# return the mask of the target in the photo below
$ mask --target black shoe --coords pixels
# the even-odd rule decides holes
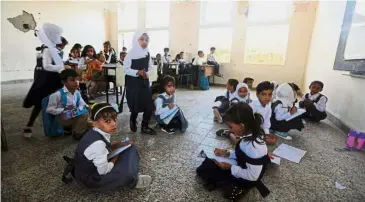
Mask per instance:
[[[137,130],[137,123],[132,121],[130,121],[130,128],[132,132],[136,132]]]
[[[25,138],[31,138],[32,136],[32,129],[30,128],[27,128],[23,129],[23,134]]]
[[[142,126],[141,131],[143,133],[150,135],[156,135],[156,131],[151,128],[147,126]]]
[[[162,131],[168,134],[174,134],[175,133],[175,129],[166,127],[165,127],[161,129]]]

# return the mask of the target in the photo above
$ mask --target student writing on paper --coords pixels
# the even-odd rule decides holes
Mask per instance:
[[[161,89],[160,89],[162,93],[158,95],[154,102],[156,109],[155,113],[157,122],[162,126],[162,131],[166,133],[171,134],[175,133],[175,129],[181,130],[181,132],[185,132],[188,126],[188,122],[184,116],[181,109],[175,105],[176,98],[175,95],[175,79],[170,76],[165,76],[161,83]]]
[[[328,100],[326,96],[325,96],[320,93],[323,89],[324,85],[321,81],[314,81],[309,85],[310,93],[305,94],[302,98],[302,100],[299,104],[299,106],[305,109],[306,109],[306,114],[305,112],[304,117],[309,119],[315,122],[318,122],[325,119],[327,115],[325,111],[326,108],[326,104]]]
[[[267,154],[268,150],[263,138],[264,138],[264,134],[260,126],[262,122],[262,116],[257,113],[254,114],[251,107],[247,103],[241,102],[233,106],[226,112],[225,117],[226,122],[229,127],[231,132],[238,137],[242,137],[235,147],[235,151],[228,151],[220,149],[215,149],[215,155],[228,158],[232,158],[237,160],[237,165],[232,165],[226,162],[218,162],[208,158],[197,168],[197,174],[205,181],[205,186],[208,190],[212,190],[216,188],[224,188],[225,190],[224,197],[235,201],[243,194],[243,190],[256,187],[264,197],[268,195],[269,191],[261,181],[266,169],[267,164],[271,161]]]
[[[271,129],[274,130],[274,134],[278,136],[287,140],[291,140],[292,139],[287,132],[293,129],[297,129],[297,130],[301,131],[304,127],[301,116],[296,116],[297,108],[294,104],[296,100],[296,95],[295,97],[294,89],[287,83],[283,83],[277,88],[276,93],[276,97],[272,105],[271,125]],[[291,119],[287,122],[286,119]]]
[[[92,118],[94,128],[90,129],[81,140],[77,146],[74,159],[68,162],[68,166],[71,166],[71,173],[78,183],[82,184],[86,187],[94,190],[101,191],[110,190],[119,187],[142,188],[148,186],[151,182],[151,177],[147,175],[139,175],[139,156],[136,148],[132,142],[123,142],[111,143],[111,135],[117,131],[117,113],[113,107],[107,103],[101,103],[93,105],[91,112],[91,120]],[[109,161],[107,157],[110,152],[119,147],[128,145],[132,143],[132,146],[116,156]],[[67,176],[66,168],[65,171]]]

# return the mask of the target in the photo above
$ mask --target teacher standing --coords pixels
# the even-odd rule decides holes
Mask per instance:
[[[148,50],[149,37],[146,31],[139,30],[135,33],[132,44],[132,49],[128,53],[126,57],[124,62],[125,78],[125,82],[127,103],[131,113],[130,120],[130,127],[131,131],[136,132],[137,130],[137,121],[138,113],[143,112],[143,118],[141,126],[141,132],[147,134],[151,135],[155,135],[156,133],[153,129],[149,127],[149,123],[153,112],[153,107],[152,94],[150,86],[149,78],[152,72],[152,61],[150,57],[149,48]]]

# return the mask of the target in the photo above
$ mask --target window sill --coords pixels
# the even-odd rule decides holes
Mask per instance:
[[[349,76],[355,78],[365,79],[365,75],[360,75],[349,73],[344,73],[341,75]]]

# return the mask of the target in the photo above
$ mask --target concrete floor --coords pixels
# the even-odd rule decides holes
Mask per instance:
[[[196,177],[195,170],[200,164],[202,159],[197,157],[199,151],[211,147],[230,147],[228,140],[215,137],[215,131],[224,126],[213,122],[212,107],[214,98],[223,92],[223,88],[214,88],[208,91],[197,91],[177,90],[177,103],[183,110],[190,123],[188,131],[184,134],[167,135],[159,131],[157,136],[148,136],[130,132],[128,123],[129,117],[127,106],[119,118],[118,134],[113,137],[115,141],[127,136],[135,141],[141,157],[141,173],[151,175],[153,179],[151,187],[143,190],[118,189],[102,193],[94,193],[79,187],[74,183],[66,185],[61,181],[61,176],[64,166],[63,155],[72,155],[77,143],[70,137],[47,138],[43,135],[41,120],[38,119],[34,129],[34,136],[30,139],[24,139],[22,135],[22,129],[28,119],[30,110],[21,108],[22,100],[29,89],[30,83],[2,85],[2,98],[1,113],[8,141],[9,151],[1,153],[1,197],[3,201],[169,201],[225,201],[219,191],[208,192],[202,186],[200,181]],[[319,124],[306,123],[306,129],[302,132],[291,132],[294,140],[290,141],[280,140],[275,147],[270,147],[270,152],[283,142],[308,151],[301,162],[297,164],[282,159],[280,166],[271,166],[262,180],[272,192],[265,200],[259,194],[257,190],[251,191],[247,196],[245,201],[301,201],[305,202],[314,201],[364,201],[365,195],[365,152],[335,152],[334,148],[343,148],[346,135],[327,120]],[[341,191],[335,187],[335,181],[347,188]]]

